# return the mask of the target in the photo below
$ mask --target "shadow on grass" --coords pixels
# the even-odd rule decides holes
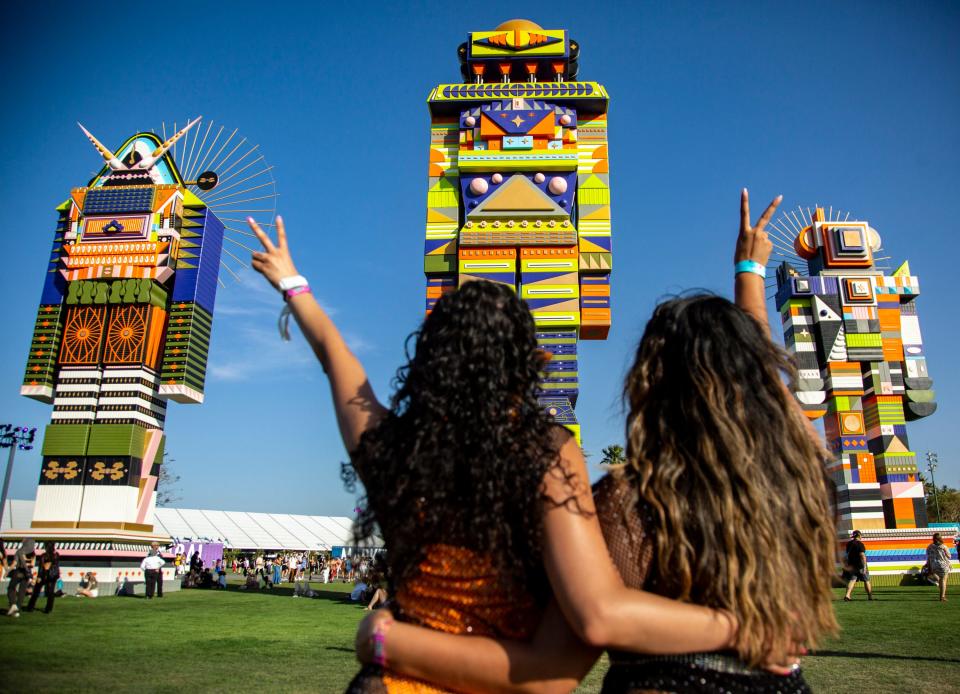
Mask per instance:
[[[859,659],[880,659],[891,660],[935,662],[939,663],[960,664],[960,659],[926,656],[910,656],[881,653],[841,651],[826,650],[822,651],[816,651],[810,655],[818,657],[843,657]]]
[[[256,594],[270,596],[290,598],[294,595],[294,588],[287,584],[267,589],[259,590],[241,588],[243,584],[229,582],[225,592]],[[311,587],[314,593],[313,597],[306,597],[302,599],[318,599],[345,605],[352,605],[363,607],[361,603],[349,600],[350,592],[342,590],[319,589]],[[223,589],[184,589],[188,590],[209,590],[214,591]]]

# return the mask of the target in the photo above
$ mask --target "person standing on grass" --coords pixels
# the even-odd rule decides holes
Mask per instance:
[[[26,594],[26,590],[32,581],[35,558],[35,540],[28,538],[23,540],[20,548],[15,554],[11,568],[8,574],[9,580],[7,594],[10,606],[7,612],[7,616],[20,617],[20,609]]]
[[[852,592],[858,580],[864,583],[867,594],[869,600],[874,600],[869,574],[865,546],[861,540],[861,533],[858,529],[852,533],[852,538],[846,545],[846,559],[843,577],[847,584],[846,593],[843,601],[852,601]]]
[[[297,561],[295,555],[291,552],[288,557],[287,563],[288,573],[288,582],[293,583],[295,582],[297,566]]]
[[[936,578],[939,589],[939,599],[942,603],[947,601],[946,594],[948,577],[951,568],[950,561],[950,554],[949,550],[943,542],[941,534],[938,532],[932,536],[932,542],[926,549],[927,562],[931,576]]]
[[[153,541],[151,550],[141,563],[141,568],[144,572],[146,595],[147,599],[152,599],[155,593],[159,599],[163,597],[163,585],[162,568],[165,563],[159,552],[159,544]]]
[[[45,542],[44,556],[39,560],[39,569],[37,579],[34,584],[32,595],[26,608],[27,612],[33,612],[42,589],[46,597],[46,604],[44,612],[48,614],[52,612],[56,591],[56,584],[60,577],[59,556],[55,548],[55,542]]]

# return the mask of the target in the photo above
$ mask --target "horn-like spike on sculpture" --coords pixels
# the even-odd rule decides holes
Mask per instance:
[[[156,163],[167,151],[174,144],[182,137],[197,123],[203,118],[200,116],[191,121],[183,128],[174,134],[153,151],[151,155],[142,159],[136,166],[141,169],[148,169],[155,165]]]
[[[102,156],[112,170],[121,170],[125,168],[121,161],[117,158],[113,152],[108,149],[91,133],[79,122],[77,124]]]

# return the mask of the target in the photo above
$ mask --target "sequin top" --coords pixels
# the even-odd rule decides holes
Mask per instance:
[[[542,614],[532,596],[526,592],[518,593],[493,566],[489,556],[465,548],[446,545],[434,545],[427,550],[427,558],[419,564],[417,577],[396,590],[397,617],[434,629],[450,633],[479,635],[516,640],[530,639]]]
[[[542,610],[530,592],[519,590],[494,568],[488,555],[461,547],[439,544],[429,547],[415,577],[396,590],[395,601],[391,606],[398,619],[452,634],[469,634],[516,640],[529,640],[542,618]],[[353,681],[347,691],[351,694],[439,694],[448,691],[431,684],[368,666]]]
[[[806,694],[809,690],[799,670],[786,677],[776,675],[749,667],[733,653],[703,653],[669,656],[648,656],[632,653],[610,651],[611,664],[603,684],[602,694],[635,694],[655,692],[704,692],[730,694],[748,693]],[[653,519],[640,515],[636,488],[620,474],[612,473],[601,479],[594,487],[594,496],[600,524],[613,561],[627,587],[658,592],[649,580],[654,558],[654,545],[652,535]]]

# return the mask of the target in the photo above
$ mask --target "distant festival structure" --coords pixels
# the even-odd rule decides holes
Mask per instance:
[[[920,569],[926,561],[924,549],[930,541],[923,484],[918,477],[916,454],[909,447],[905,422],[931,415],[937,410],[921,338],[917,308],[919,284],[906,261],[890,274],[876,264],[889,258],[881,255],[881,237],[867,222],[850,220],[850,215],[818,207],[785,215],[768,227],[780,262],[776,275],[776,305],[781,313],[786,346],[795,357],[799,372],[796,396],[810,420],[823,418],[827,446],[834,456],[827,469],[837,487],[838,530],[842,542],[854,529],[862,531],[872,575],[890,575],[886,582],[898,582],[903,575]]]
[[[201,404],[220,267],[235,275],[223,257],[243,263],[223,242],[243,245],[229,235],[243,221],[228,214],[266,213],[272,222],[275,193],[272,175],[254,146],[208,122],[205,132],[197,117],[167,138],[148,131],[135,134],[113,153],[81,125],[82,130],[106,163],[87,186],[73,189],[57,210],[59,214],[20,394],[54,406],[52,420],[44,432],[41,472],[31,527],[5,532],[5,538],[55,540],[64,562],[64,581],[86,570],[96,570],[99,581],[142,581],[138,564],[152,540],[166,545],[171,539],[154,531],[154,512],[165,445],[164,427],[167,401]]]
[[[610,281],[612,258],[607,135],[608,94],[597,82],[577,81],[579,46],[563,29],[543,29],[532,21],[510,20],[491,31],[473,31],[458,50],[463,83],[437,85],[430,94],[431,133],[424,261],[427,313],[443,293],[477,278],[512,286],[529,305],[535,318],[539,345],[553,355],[540,384],[540,402],[545,411],[579,437],[579,426],[574,411],[578,393],[578,340],[606,340],[611,324]]]

